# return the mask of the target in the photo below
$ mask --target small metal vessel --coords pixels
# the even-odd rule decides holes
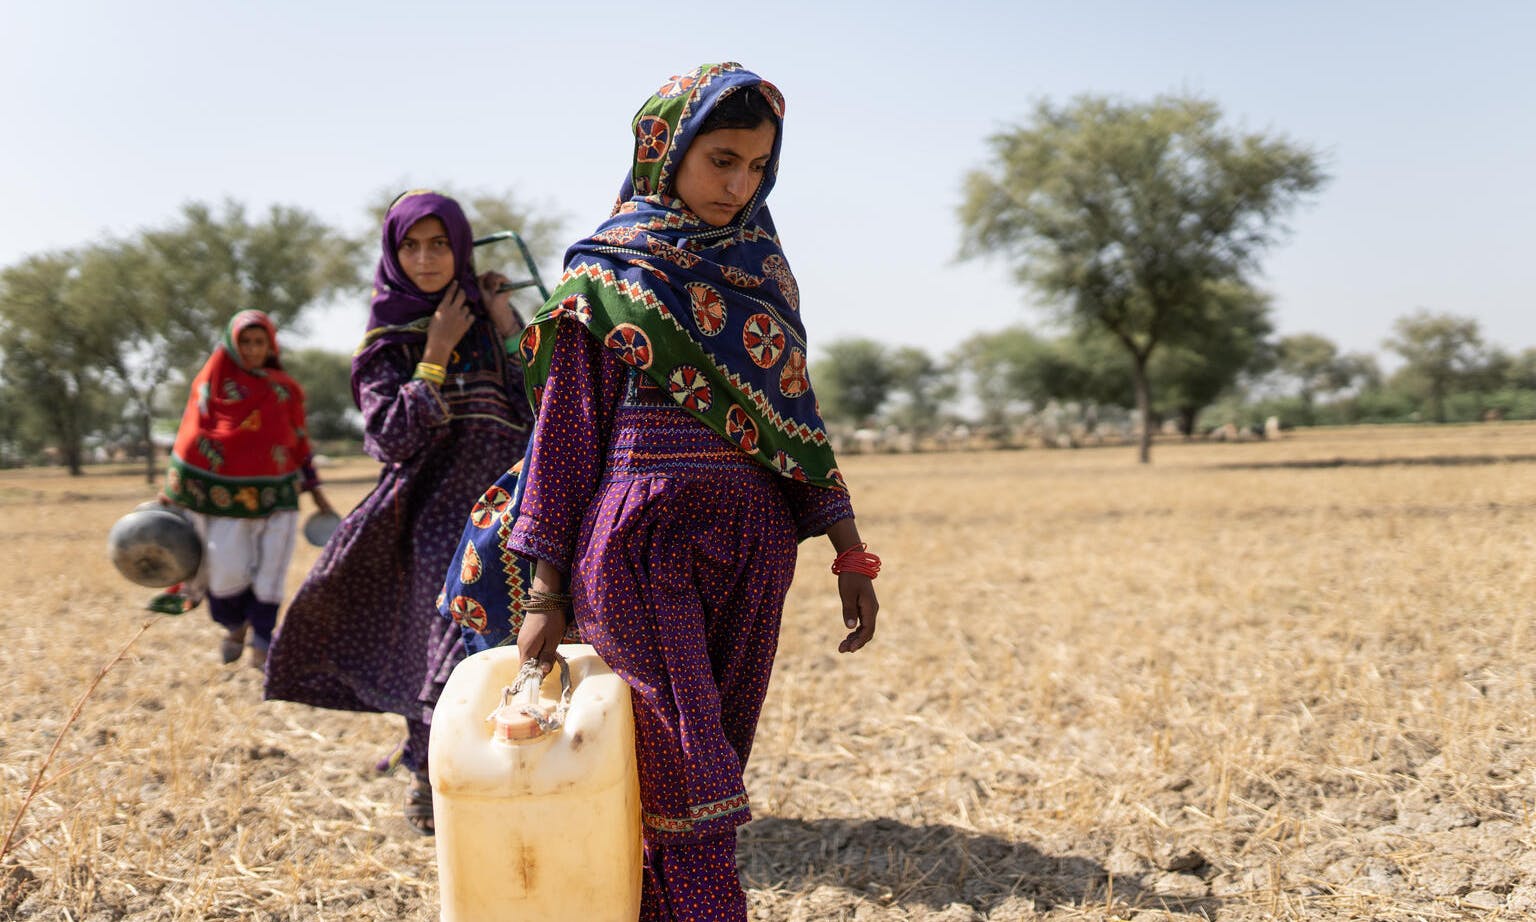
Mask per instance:
[[[107,536],[107,550],[114,566],[127,579],[146,587],[165,588],[193,577],[199,569],[204,551],[203,543],[189,517],[179,508],[152,501],[140,505],[115,523]]]

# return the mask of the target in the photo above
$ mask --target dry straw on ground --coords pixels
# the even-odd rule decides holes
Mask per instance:
[[[837,656],[838,610],[823,542],[806,545],[748,778],[758,820],[744,830],[738,857],[757,920],[1459,919],[1536,917],[1532,611],[1536,574],[1536,426],[1310,431],[1274,444],[1159,446],[1153,468],[1134,466],[1129,449],[846,458],[864,532],[884,558],[881,636],[865,653]],[[215,630],[202,612],[153,624],[87,703],[20,828],[21,842],[0,872],[0,917],[33,920],[434,919],[436,882],[431,841],[410,836],[398,812],[403,779],[373,776],[370,764],[397,740],[395,719],[261,703],[256,670],[217,665]],[[8,825],[77,696],[142,621],[145,591],[125,583],[106,563],[102,545],[109,524],[150,492],[127,471],[71,479],[54,472],[0,472],[0,556],[7,604],[1,627],[0,822]],[[356,462],[335,471],[334,499],[350,505],[365,492],[372,468]],[[291,572],[295,585],[315,554],[306,547]]]

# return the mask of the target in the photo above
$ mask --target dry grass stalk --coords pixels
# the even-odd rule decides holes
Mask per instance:
[[[1535,913],[1536,639],[1530,628],[1536,581],[1536,425],[1306,431],[1279,443],[1162,445],[1152,469],[1136,468],[1126,450],[867,456],[845,459],[864,532],[884,559],[881,636],[852,658],[834,653],[841,627],[824,542],[807,543],[788,605],[776,670],[747,778],[757,819],[744,830],[738,856],[757,920],[1090,920],[1396,920],[1527,917]],[[261,702],[256,670],[217,665],[217,631],[201,613],[164,622],[128,652],[64,740],[56,689],[84,687],[124,617],[135,617],[145,593],[119,579],[101,558],[106,527],[149,493],[131,474],[96,471],[79,481],[48,472],[0,473],[0,540],[12,617],[0,621],[0,816],[15,810],[52,743],[59,753],[9,857],[27,875],[11,913],[21,920],[434,919],[437,887],[431,842],[408,836],[399,814],[404,779],[375,777],[367,766],[398,741],[398,720]],[[368,489],[372,468],[354,463],[333,472],[333,501],[353,503]],[[294,586],[316,553],[303,548],[291,574]]]
[[[152,619],[143,623],[135,633],[100,670],[76,702],[69,715],[60,729],[51,748],[34,774],[31,786],[16,811],[0,849],[0,867],[4,867],[5,859],[10,853],[16,834],[27,811],[34,799],[43,788],[43,779],[57,754],[59,746],[70,728],[78,718],[85,705],[106,675],[123,657],[131,646],[157,619]],[[66,771],[53,780],[57,780],[70,772]],[[69,771],[81,766],[77,763]]]

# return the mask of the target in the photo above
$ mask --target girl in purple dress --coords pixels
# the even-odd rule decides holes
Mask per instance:
[[[290,605],[268,657],[266,696],[328,708],[401,714],[406,720],[406,738],[398,757],[414,773],[406,798],[406,817],[418,832],[433,832],[427,746],[431,714],[445,678],[464,653],[456,631],[436,614],[435,602],[464,517],[477,498],[525,448],[530,419],[514,337],[522,329],[497,272],[475,276],[471,227],[456,201],[424,190],[398,197],[386,214],[367,333],[352,362],[352,389],[365,423],[364,450],[384,464],[378,485],[340,524]]]
[[[746,908],[735,865],[735,828],[751,819],[742,777],[770,673],[799,540],[826,533],[832,543],[846,628],[839,650],[855,652],[873,637],[878,606],[872,580],[880,563],[863,545],[807,376],[798,290],[764,203],[777,173],[784,99],[772,85],[736,64],[717,64],[672,77],[634,118],[635,156],[612,217],[568,252],[563,281],[521,337],[537,421],[507,546],[537,563],[516,640],[524,656],[549,662],[569,620],[633,691],[646,858],[642,919],[746,920]]]

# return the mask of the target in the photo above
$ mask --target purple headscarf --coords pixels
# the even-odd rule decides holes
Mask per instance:
[[[438,217],[446,230],[454,260],[455,276],[472,312],[479,317],[485,315],[473,261],[473,234],[469,223],[458,203],[454,199],[426,190],[414,190],[404,193],[393,202],[386,214],[382,230],[382,253],[376,269],[367,331],[352,360],[353,380],[375,352],[390,343],[425,342],[428,324],[442,297],[442,292],[430,295],[423,292],[410,281],[399,260],[398,251],[401,241],[410,228],[427,216]]]

